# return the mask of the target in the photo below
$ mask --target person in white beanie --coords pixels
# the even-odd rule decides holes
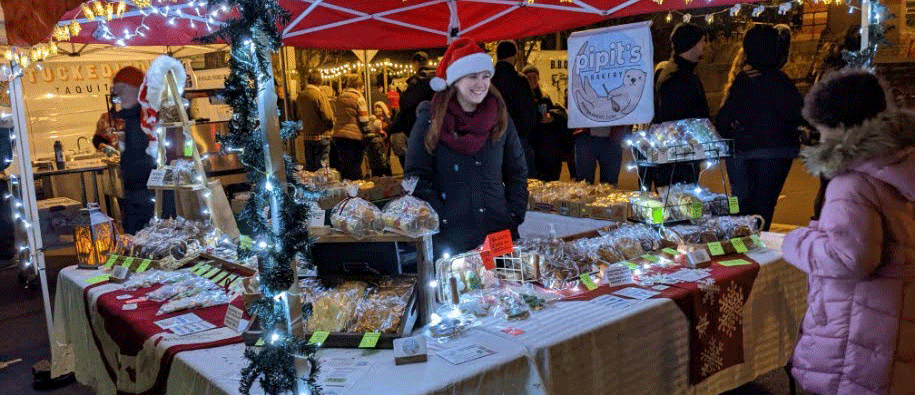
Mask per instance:
[[[447,50],[430,85],[437,92],[431,101],[422,103],[417,110],[417,120],[411,132],[406,161],[405,177],[418,177],[418,183],[413,196],[429,202],[440,216],[440,233],[433,238],[436,258],[445,253],[456,254],[476,248],[483,243],[486,235],[509,229],[514,238],[518,237],[517,228],[524,220],[528,200],[527,179],[527,167],[523,149],[513,123],[508,115],[505,103],[498,91],[489,83],[494,71],[492,60],[471,38],[463,37],[454,41]]]

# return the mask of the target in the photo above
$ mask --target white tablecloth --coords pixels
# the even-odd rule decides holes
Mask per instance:
[[[395,367],[391,351],[321,350],[320,357],[361,357],[374,367],[353,385],[337,394],[572,394],[668,394],[713,395],[742,385],[765,373],[784,365],[793,348],[797,328],[805,308],[806,276],[780,259],[781,235],[766,234],[762,237],[773,249],[767,255],[754,256],[761,268],[744,309],[744,363],[721,371],[696,386],[689,386],[689,322],[672,300],[652,298],[620,311],[592,302],[560,302],[524,321],[485,320],[482,326],[445,345],[431,345],[435,349],[455,346],[465,342],[480,344],[497,352],[492,355],[456,367],[430,352],[429,362]],[[69,268],[61,271],[55,304],[56,333],[55,365],[66,365],[67,355],[74,356],[77,379],[104,394],[114,393],[114,386],[107,377],[89,333],[83,306],[82,281],[96,273]],[[243,345],[235,345],[178,353],[171,367],[167,389],[168,394],[238,394],[239,371],[245,363],[242,355]],[[508,326],[521,329],[526,333],[515,336],[499,331]]]

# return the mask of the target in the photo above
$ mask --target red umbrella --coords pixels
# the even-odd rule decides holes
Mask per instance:
[[[493,41],[539,35],[584,26],[610,18],[688,8],[731,5],[738,2],[734,0],[695,0],[688,3],[681,0],[536,0],[531,3],[524,0],[280,0],[293,17],[284,29],[285,45],[333,49],[409,49],[447,46],[449,37],[467,35],[481,41]],[[153,1],[154,8],[138,9],[128,0],[128,9],[121,17],[106,23],[86,19],[77,0],[48,1],[30,0],[5,0],[2,5],[6,15],[6,29],[10,44],[19,45],[34,44],[47,39],[53,28],[50,20],[61,20],[61,25],[68,25],[73,19],[82,24],[78,36],[71,38],[72,42],[135,45],[179,45],[192,43],[194,38],[205,35],[227,15],[218,9],[207,12],[204,1],[179,2]]]

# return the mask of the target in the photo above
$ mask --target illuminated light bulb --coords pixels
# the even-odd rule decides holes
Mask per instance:
[[[672,21],[672,14],[673,13],[669,12],[666,18],[666,22],[668,22],[668,23]]]
[[[265,187],[267,190],[272,192],[274,188],[273,184],[268,180],[265,184]]]
[[[175,18],[173,17],[169,19],[168,22],[169,25],[174,26],[176,25]]]
[[[73,20],[69,26],[70,36],[74,37],[78,36],[82,29],[80,24]]]
[[[446,252],[444,252],[442,257],[445,259],[449,259],[450,258],[450,254]]]
[[[81,7],[84,15],[87,19],[91,20],[95,19],[95,14],[92,10],[87,4],[83,4]]]
[[[682,20],[684,23],[688,23],[691,21],[692,15],[688,13],[686,14],[684,14]]]
[[[126,46],[126,43],[124,39],[122,38],[123,39],[118,39],[116,43],[118,47],[119,46]]]
[[[279,335],[276,333],[272,334],[271,343],[276,343],[279,339]]]
[[[52,41],[52,42],[49,43],[49,53],[55,55],[59,53],[59,49],[57,43]]]
[[[714,14],[708,14],[705,19],[705,20],[707,24],[711,24],[714,23]]]
[[[94,10],[96,17],[100,17],[105,14],[105,8],[102,3],[98,1],[94,1],[92,4],[92,9]]]
[[[436,288],[438,285],[438,281],[436,280],[431,280],[428,284],[429,288]]]
[[[143,9],[148,8],[151,6],[151,0],[133,0],[134,4],[139,8]]]
[[[105,8],[105,12],[106,20],[110,21],[114,19],[115,10],[114,5],[113,3],[107,3]]]
[[[116,14],[119,19],[126,10],[126,3],[122,0],[117,5],[116,10]]]

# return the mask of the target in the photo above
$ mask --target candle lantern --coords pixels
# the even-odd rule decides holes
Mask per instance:
[[[79,268],[95,268],[105,263],[109,253],[113,253],[117,245],[117,232],[113,220],[102,212],[97,203],[88,203],[86,208],[81,209],[79,217],[74,220],[74,239],[78,264]]]

